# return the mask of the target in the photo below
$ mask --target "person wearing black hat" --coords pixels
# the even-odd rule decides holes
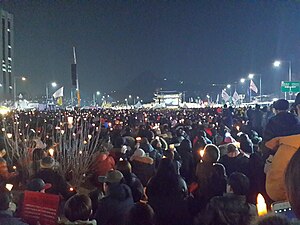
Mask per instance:
[[[287,100],[283,99],[279,99],[273,103],[273,110],[275,114],[269,121],[266,126],[263,137],[265,141],[268,141],[272,139],[272,138],[286,136],[297,134],[300,134],[300,123],[297,117],[292,113],[288,112],[289,107],[289,103]]]
[[[130,208],[134,204],[131,191],[129,187],[124,183],[124,176],[120,171],[116,170],[112,170],[107,172],[106,176],[99,176],[99,182],[104,183],[104,188],[105,196],[99,201],[97,209],[94,217],[96,220],[98,225],[107,225],[111,224],[118,225],[123,225],[125,221],[125,216]]]
[[[56,163],[54,159],[48,156],[42,159],[40,163],[40,171],[33,177],[35,178],[39,178],[52,185],[52,187],[47,190],[46,189],[46,193],[61,195],[66,199],[77,193],[75,191],[71,191],[69,185],[61,174],[54,170]]]

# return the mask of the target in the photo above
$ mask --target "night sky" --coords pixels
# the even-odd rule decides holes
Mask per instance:
[[[55,81],[69,90],[71,86],[70,63],[72,63],[72,46],[76,46],[80,87],[83,97],[91,97],[93,92],[109,93],[116,98],[124,97],[129,94],[138,95],[142,98],[149,98],[155,89],[159,88],[186,91],[188,95],[204,95],[217,91],[209,85],[213,83],[223,84],[232,83],[251,72],[263,74],[263,93],[269,93],[279,89],[279,81],[287,78],[287,64],[283,64],[282,69],[273,69],[272,64],[273,60],[278,58],[293,61],[293,77],[299,81],[300,67],[300,1],[235,1],[231,0],[189,1],[83,1],[51,1],[1,0],[0,7],[14,14],[15,38],[15,75],[26,75],[29,79],[26,84],[17,84],[31,97],[45,93],[45,83]]]

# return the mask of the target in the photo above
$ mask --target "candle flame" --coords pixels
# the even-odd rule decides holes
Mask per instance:
[[[204,155],[205,150],[203,149],[199,151],[199,153],[201,157],[201,159]]]
[[[51,157],[53,157],[54,153],[54,149],[50,148],[48,151]]]

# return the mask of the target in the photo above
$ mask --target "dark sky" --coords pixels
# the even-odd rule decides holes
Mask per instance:
[[[191,93],[195,91],[205,94],[213,90],[207,84],[216,83],[233,83],[250,72],[262,73],[264,92],[272,92],[279,85],[279,81],[287,77],[287,67],[283,65],[283,69],[275,70],[272,66],[272,61],[277,58],[293,60],[293,70],[294,76],[299,78],[300,50],[300,1],[245,1],[223,0],[195,1],[141,1],[89,1],[85,0],[77,1],[50,1],[2,0],[0,7],[14,14],[15,24],[15,74],[24,75],[30,77],[25,88],[32,96],[44,93],[45,82],[56,81],[68,89],[71,85],[70,74],[70,64],[72,60],[72,46],[75,45],[77,49],[78,71],[81,89],[83,96],[90,96],[98,90],[102,93],[114,90],[136,94],[142,96],[146,94],[135,90],[136,85],[140,87],[147,84],[137,83],[138,78],[144,74],[157,78],[166,78],[174,83],[170,88],[186,90]],[[181,79],[185,83],[180,86]]]

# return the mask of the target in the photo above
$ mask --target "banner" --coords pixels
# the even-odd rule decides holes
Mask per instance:
[[[228,102],[230,99],[230,97],[225,90],[222,90],[222,99],[226,102]]]
[[[62,87],[58,89],[53,95],[53,96],[55,99],[61,97],[63,97],[63,91],[64,87]]]
[[[240,96],[238,95],[237,91],[235,91],[232,97],[233,101],[236,102],[239,100],[240,100]]]
[[[58,195],[54,195],[45,193],[28,191],[24,191],[24,200],[21,214],[21,218],[27,223],[30,225],[36,225],[38,220],[41,225],[55,225],[57,224],[57,220],[59,203],[60,199]]]
[[[258,89],[254,82],[253,81],[252,79],[250,82],[250,90],[255,91],[253,92],[258,93]]]

